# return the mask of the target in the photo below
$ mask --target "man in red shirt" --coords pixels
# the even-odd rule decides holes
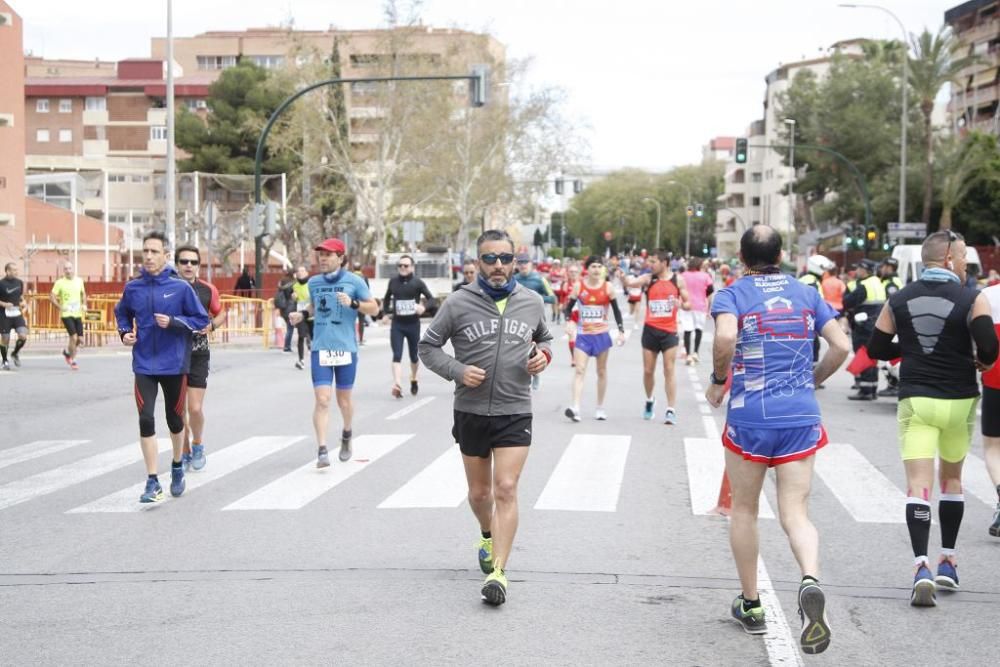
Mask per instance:
[[[1000,364],[996,364],[992,369],[982,374],[982,383],[981,426],[983,438],[984,456],[990,477],[997,490],[998,502],[995,514],[989,529],[990,536],[1000,537]],[[1000,284],[985,288],[982,292],[990,304],[991,315],[998,338],[1000,338]]]

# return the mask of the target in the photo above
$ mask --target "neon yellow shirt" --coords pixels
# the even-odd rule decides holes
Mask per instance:
[[[61,317],[66,318],[82,318],[83,312],[85,288],[83,279],[79,277],[69,278],[64,277],[57,280],[53,287],[53,292],[60,304]]]

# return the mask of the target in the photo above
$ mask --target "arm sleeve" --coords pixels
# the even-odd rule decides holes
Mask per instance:
[[[619,332],[624,332],[624,328],[622,314],[618,304],[617,299],[612,299],[610,303],[613,313]]]
[[[564,314],[568,320],[571,315],[574,307],[576,303],[577,299],[573,297],[569,297],[567,301],[566,307],[564,309]]]
[[[466,366],[453,357],[444,352],[443,347],[451,337],[453,332],[453,318],[450,310],[456,307],[461,307],[455,303],[460,297],[454,296],[445,300],[418,343],[418,353],[420,361],[429,369],[443,378],[450,381],[459,381]]]
[[[894,343],[893,340],[894,335],[883,331],[877,327],[875,327],[867,344],[868,355],[873,359],[882,360],[890,360],[895,359],[901,356],[901,347],[899,343]]]
[[[975,342],[977,358],[982,363],[988,366],[996,362],[1000,351],[1000,346],[992,318],[988,315],[980,315],[972,320],[970,324],[970,331]]]

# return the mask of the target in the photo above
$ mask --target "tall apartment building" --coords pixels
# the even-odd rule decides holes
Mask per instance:
[[[971,0],[946,11],[944,15],[945,23],[950,26],[960,45],[959,55],[976,56],[977,62],[964,69],[952,84],[948,111],[952,125],[957,129],[974,129],[1000,135],[1000,54],[1000,3],[996,0]]]
[[[788,243],[794,235],[793,214],[794,197],[784,193],[794,179],[793,169],[788,165],[788,148],[764,148],[763,146],[785,146],[788,129],[786,118],[779,107],[780,96],[786,91],[799,72],[809,70],[821,78],[828,72],[834,55],[861,56],[864,40],[848,40],[835,43],[822,56],[781,65],[765,77],[764,117],[751,123],[746,136],[750,145],[746,164],[735,163],[735,155],[727,161],[725,175],[725,191],[718,199],[716,223],[716,243],[720,257],[732,258],[737,256],[740,237],[747,227],[757,224],[770,225],[782,233]]]
[[[24,196],[24,160],[25,144],[24,121],[24,87],[23,24],[21,19],[5,0],[0,0],[0,257],[11,258],[20,256],[26,237],[26,220]]]

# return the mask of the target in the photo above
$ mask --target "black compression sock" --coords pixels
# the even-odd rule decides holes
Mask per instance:
[[[906,507],[906,520],[914,556],[918,558],[927,556],[931,521],[931,508],[929,503],[908,497]]]
[[[683,338],[684,345],[686,356],[691,354],[691,331],[684,331]]]
[[[702,329],[696,329],[695,332],[694,353],[695,351],[696,355],[699,351],[702,338],[702,333],[703,335]]]
[[[158,481],[158,475],[156,474],[150,474],[149,476],[148,474],[148,479],[159,482]]]
[[[998,497],[998,502],[1000,502],[1000,485],[999,483],[996,487],[996,489]]]
[[[13,352],[15,355],[19,353],[19,351],[23,348],[26,343],[26,339],[18,339],[15,345]]]
[[[8,362],[8,347],[5,345],[0,345],[0,356],[3,362]],[[998,486],[998,494],[1000,494],[1000,486]]]
[[[941,543],[942,549],[954,550],[964,513],[964,494],[942,494],[939,501],[939,520],[941,532]]]
[[[491,539],[491,531],[481,531],[482,537],[485,539]]]

